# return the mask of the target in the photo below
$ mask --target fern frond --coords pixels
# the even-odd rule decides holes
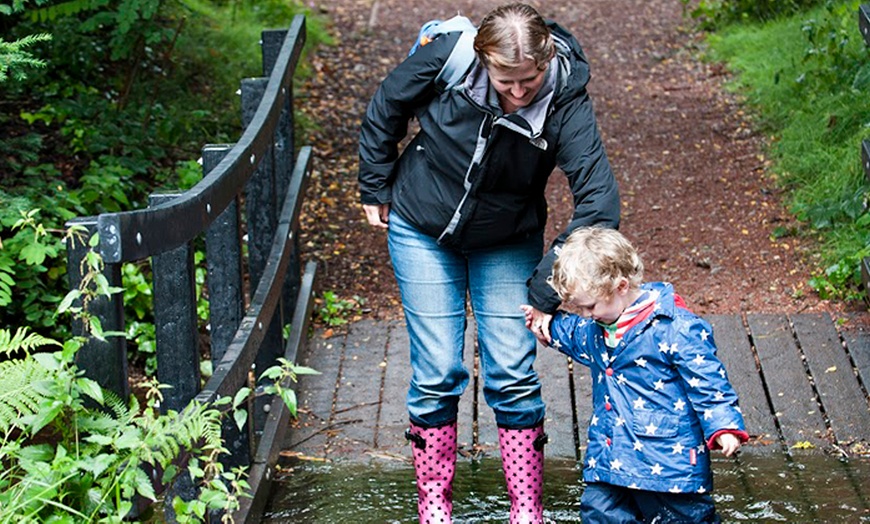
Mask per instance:
[[[62,346],[58,341],[44,337],[36,333],[27,333],[27,327],[19,327],[13,337],[10,329],[0,329],[0,354],[8,356],[20,350],[27,352],[35,348],[43,346],[52,345]]]
[[[46,398],[41,388],[33,387],[34,383],[52,378],[51,373],[32,358],[25,358],[0,362],[0,431],[5,432],[12,428],[17,427],[20,417],[34,414],[38,412],[40,402]]]

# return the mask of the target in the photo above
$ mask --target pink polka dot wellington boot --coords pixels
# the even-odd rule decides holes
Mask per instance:
[[[510,524],[543,524],[543,505],[542,501],[544,444],[548,441],[542,424],[533,428],[519,429],[498,428],[499,442],[508,494],[511,502],[510,517]]]
[[[420,524],[448,524],[452,522],[452,486],[455,472],[457,448],[457,427],[455,422],[432,428],[423,428],[412,423],[404,436],[412,443],[413,457],[418,493],[418,515]]]

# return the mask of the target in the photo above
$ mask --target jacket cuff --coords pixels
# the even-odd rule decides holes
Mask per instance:
[[[556,256],[554,250],[550,249],[544,256],[527,281],[529,304],[539,311],[552,315],[556,312],[561,304],[561,300],[558,295],[549,283],[549,278],[552,272],[552,266]]]
[[[722,429],[714,432],[712,436],[708,439],[707,444],[708,449],[713,450],[721,449],[717,442],[716,444],[716,439],[722,434],[729,433],[734,435],[740,440],[741,444],[747,442],[750,438],[748,433],[746,431],[733,429]]]

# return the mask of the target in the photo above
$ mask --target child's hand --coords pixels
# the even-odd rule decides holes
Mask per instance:
[[[552,315],[544,313],[536,309],[530,305],[524,304],[519,307],[524,312],[525,320],[525,325],[535,336],[538,341],[545,345],[549,345],[551,341],[549,331],[549,327]]]
[[[739,438],[732,433],[725,432],[716,437],[716,442],[720,447],[724,455],[728,457],[734,455],[741,445]]]

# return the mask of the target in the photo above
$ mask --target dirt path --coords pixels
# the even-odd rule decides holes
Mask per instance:
[[[828,311],[836,315],[848,313],[843,305],[821,301],[807,285],[813,261],[805,254],[805,239],[773,234],[795,227],[794,219],[784,207],[761,152],[763,143],[733,96],[722,89],[726,76],[721,67],[699,63],[693,56],[700,41],[689,31],[678,2],[668,0],[558,0],[537,4],[543,16],[557,20],[580,39],[592,67],[590,89],[609,156],[620,185],[623,205],[622,231],[637,243],[644,255],[648,280],[671,280],[697,313],[786,312]],[[372,230],[364,221],[357,195],[357,133],[361,116],[379,81],[402,59],[422,22],[460,12],[475,21],[501,2],[477,0],[420,4],[410,7],[401,0],[332,0],[323,11],[333,20],[337,46],[320,50],[310,59],[316,75],[300,89],[296,104],[319,129],[302,140],[315,147],[314,169],[305,214],[303,249],[320,261],[320,287],[345,297],[364,296],[368,315],[394,319],[401,314],[383,232]],[[571,205],[562,175],[553,175],[547,194],[551,209],[548,237],[567,222]]]

